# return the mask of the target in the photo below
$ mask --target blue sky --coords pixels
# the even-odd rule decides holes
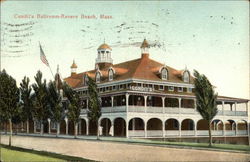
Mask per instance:
[[[78,66],[78,72],[89,70],[94,68],[95,59],[97,55],[96,50],[104,41],[111,46],[114,63],[122,62],[140,57],[139,43],[145,38],[156,47],[150,48],[150,57],[155,60],[177,69],[184,69],[186,65],[191,72],[195,69],[205,74],[216,87],[219,95],[223,95],[235,97],[249,98],[249,2],[245,1],[205,1],[201,2],[193,1],[125,1],[115,2],[109,1],[105,2],[99,1],[38,1],[34,2],[30,1],[6,1],[1,4],[1,54],[2,58],[1,63],[1,68],[4,68],[20,82],[25,75],[32,79],[38,70],[42,71],[46,79],[51,79],[52,77],[48,68],[40,61],[38,41],[40,41],[54,74],[59,63],[61,75],[64,77],[70,76],[70,67],[74,58]],[[40,19],[36,18],[37,14],[46,15],[71,15],[80,17],[81,14],[99,17],[101,14],[112,16],[112,19],[83,19],[79,18],[75,19],[52,19],[54,18]],[[13,43],[17,38],[12,36],[16,34],[10,30],[23,30],[19,35],[31,33],[31,36],[21,37],[22,45]],[[15,27],[5,24],[21,24],[34,22],[34,25],[26,25]],[[15,16],[24,16],[33,14],[35,18],[15,18]],[[13,46],[19,46],[14,50]],[[17,53],[12,51],[24,51]]]

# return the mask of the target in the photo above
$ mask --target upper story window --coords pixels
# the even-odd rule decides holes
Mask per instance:
[[[183,81],[188,83],[189,81],[190,83],[190,76],[188,71],[186,71],[188,70],[184,71],[183,76]]]
[[[161,73],[161,77],[163,80],[167,80],[168,78],[168,72],[166,68],[162,68]]]
[[[112,81],[114,77],[114,73],[113,69],[109,69],[109,74],[108,72],[109,77],[109,81]]]
[[[178,87],[178,92],[183,92],[183,87]]]
[[[96,82],[99,83],[100,83],[101,79],[101,75],[100,72],[97,72],[96,75]]]
[[[168,89],[170,91],[174,91],[174,87],[173,86],[169,86]]]
[[[163,85],[159,85],[159,90],[164,90],[164,86]]]
[[[187,88],[187,92],[190,93],[192,93],[192,88]]]

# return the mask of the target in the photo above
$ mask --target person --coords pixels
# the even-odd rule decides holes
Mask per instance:
[[[113,124],[110,128],[109,133],[110,136],[113,136]]]
[[[99,134],[100,136],[103,135],[103,127],[101,126],[99,126]]]

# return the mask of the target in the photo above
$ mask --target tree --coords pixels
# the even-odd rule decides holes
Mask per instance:
[[[76,139],[77,137],[78,123],[80,119],[81,104],[81,99],[79,94],[70,87],[69,87],[67,83],[63,83],[63,89],[64,93],[68,100],[68,107],[67,105],[68,110],[67,115],[70,121],[72,121],[74,124],[74,135]]]
[[[16,83],[15,79],[11,76],[7,74],[5,70],[4,70],[0,72],[0,109],[1,117],[4,117],[5,120],[8,120],[9,124],[10,133],[9,138],[9,146],[11,146],[12,136],[12,121],[18,116],[20,111],[19,102],[19,90],[16,84]]]
[[[217,113],[218,112],[216,102],[217,98],[217,94],[215,94],[214,90],[212,85],[205,75],[199,74],[198,71],[194,70],[194,74],[195,78],[194,82],[195,86],[195,92],[197,108],[198,111],[204,120],[207,121],[209,130],[209,146],[212,146],[212,141],[211,126],[211,122],[214,117]]]
[[[57,83],[50,81],[48,87],[49,102],[50,108],[52,111],[52,120],[57,123],[57,132],[56,136],[58,136],[60,131],[60,124],[61,120],[63,120],[64,115],[64,111],[62,103],[62,97],[59,92],[60,91],[56,88],[56,84]]]
[[[20,84],[20,88],[18,89],[20,89],[21,101],[22,117],[23,121],[26,121],[26,130],[27,128],[26,132],[29,133],[29,121],[32,120],[33,120],[32,102],[31,93],[32,89],[30,85],[29,86],[30,80],[29,78],[25,76]]]
[[[47,93],[46,80],[42,80],[42,75],[41,71],[38,71],[35,77],[34,76],[36,83],[32,85],[34,92],[35,92],[33,97],[34,111],[34,116],[36,119],[36,120],[40,121],[40,129],[41,129],[40,133],[43,134],[44,128],[43,129],[44,124],[51,115],[51,110],[49,109],[48,102],[48,97]]]
[[[99,119],[101,115],[101,103],[100,98],[97,91],[97,86],[93,79],[89,77],[88,78],[88,83],[87,81],[88,89],[88,94],[89,104],[88,118],[92,121],[96,122],[97,128],[97,139],[99,139]]]

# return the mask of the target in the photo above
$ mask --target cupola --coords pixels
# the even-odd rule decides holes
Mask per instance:
[[[98,67],[97,66],[101,69],[104,67],[109,66],[113,64],[113,61],[111,57],[111,52],[112,50],[108,44],[104,43],[98,47],[97,52],[98,52],[96,60],[96,66],[94,67]]]
[[[71,68],[71,76],[77,73],[77,66],[74,60],[73,61],[73,62],[70,68]]]
[[[140,49],[141,47],[141,54],[149,54],[149,49],[150,47],[146,39],[144,39],[142,43]]]

